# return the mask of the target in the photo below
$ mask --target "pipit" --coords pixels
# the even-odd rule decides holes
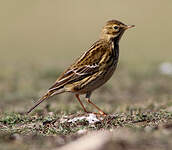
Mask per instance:
[[[74,93],[77,99],[85,112],[88,112],[81,101],[79,95],[86,94],[86,98],[87,102],[93,105],[98,111],[100,115],[106,115],[106,113],[104,112],[90,100],[91,93],[96,89],[103,85],[106,82],[110,79],[115,70],[117,66],[119,55],[119,42],[123,34],[126,30],[127,29],[134,27],[134,25],[126,25],[123,23],[119,21],[115,20],[109,20],[103,28],[101,32],[100,39],[96,42],[83,54],[67,69],[65,70],[55,82],[48,90],[36,103],[27,113],[29,113],[36,107],[45,100],[53,96],[61,93],[68,92]]]

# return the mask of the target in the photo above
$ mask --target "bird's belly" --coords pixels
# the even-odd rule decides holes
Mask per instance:
[[[77,93],[81,94],[85,94],[86,93],[91,92],[96,89],[103,85],[105,83],[110,79],[114,72],[116,68],[116,65],[114,65],[105,72],[104,72],[101,74],[96,78],[89,83],[87,84],[78,91]]]

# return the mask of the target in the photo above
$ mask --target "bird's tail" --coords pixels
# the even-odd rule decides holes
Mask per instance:
[[[50,90],[45,94],[43,95],[45,96],[43,96],[38,100],[34,106],[29,109],[29,111],[27,111],[27,115],[29,113],[34,109],[45,100],[46,100],[51,97],[57,94],[63,93],[65,91],[62,89],[58,90],[59,91],[55,90]]]

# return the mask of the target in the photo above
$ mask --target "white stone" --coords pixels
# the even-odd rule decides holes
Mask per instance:
[[[168,62],[163,62],[165,63],[161,63],[159,69],[162,74],[171,75],[172,75],[172,63]]]

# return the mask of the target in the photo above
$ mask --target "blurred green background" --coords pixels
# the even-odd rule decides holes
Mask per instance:
[[[113,87],[110,93],[106,92],[108,97],[92,96],[96,99],[103,99],[109,97],[114,100],[113,91],[115,91],[116,95],[115,99],[119,100],[124,99],[132,100],[136,98],[143,100],[151,99],[158,96],[161,98],[165,96],[164,100],[170,97],[171,84],[170,86],[171,77],[157,75],[158,65],[163,62],[172,61],[171,53],[172,25],[171,15],[172,11],[172,0],[147,0],[143,1],[133,0],[128,1],[114,0],[100,1],[102,0],[93,0],[82,1],[78,0],[72,1],[56,0],[52,1],[42,0],[31,0],[27,1],[19,0],[2,0],[0,3],[0,16],[1,20],[0,27],[0,66],[1,70],[0,75],[0,111],[19,110],[24,111],[32,105],[32,98],[36,99],[53,83],[60,73],[95,42],[98,38],[102,27],[108,19],[116,19],[128,24],[133,24],[137,27],[126,32],[120,42],[120,61],[116,75],[107,85],[108,90]],[[111,102],[110,99],[106,109],[109,109]],[[106,91],[106,86],[100,90]],[[58,110],[64,110],[62,107]],[[102,105],[106,102],[102,101]]]

